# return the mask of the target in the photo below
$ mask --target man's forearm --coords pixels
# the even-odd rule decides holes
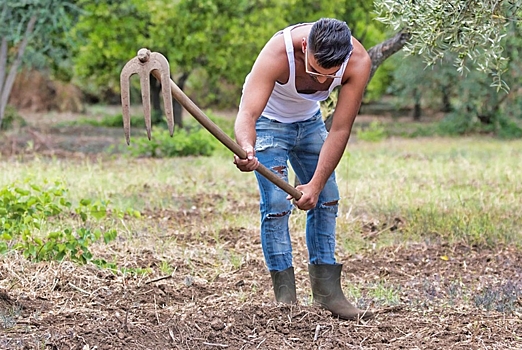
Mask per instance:
[[[239,113],[235,123],[234,129],[236,141],[241,147],[250,146],[254,146],[256,137],[255,125],[255,121],[253,119],[240,114]]]

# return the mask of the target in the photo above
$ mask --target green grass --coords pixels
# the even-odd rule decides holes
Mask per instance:
[[[431,139],[391,140],[376,144],[359,144],[349,146],[349,154],[340,165],[337,174],[343,199],[340,220],[341,231],[354,232],[362,222],[370,221],[377,222],[380,229],[392,227],[381,234],[381,240],[396,244],[408,240],[423,240],[464,241],[471,244],[520,244],[522,197],[521,165],[522,141],[505,142],[488,139]],[[398,228],[393,227],[396,217],[401,223]]]
[[[522,141],[500,141],[488,138],[465,138],[461,139],[427,138],[414,140],[394,139],[377,142],[361,142],[351,143],[337,170],[337,176],[342,199],[338,221],[339,248],[347,252],[353,252],[361,248],[376,249],[380,247],[411,242],[463,242],[482,245],[521,244],[522,199]],[[130,207],[140,211],[148,210],[154,212],[161,210],[189,211],[195,208],[214,215],[200,227],[189,226],[183,229],[202,235],[231,225],[258,231],[258,192],[254,175],[241,173],[232,165],[232,156],[221,154],[213,157],[158,159],[66,160],[53,160],[46,158],[22,161],[4,159],[0,163],[0,186],[29,177],[36,183],[42,183],[46,179],[57,179],[66,183],[72,203],[82,198],[108,199],[113,207],[124,210]],[[162,233],[166,228],[145,219],[129,219],[126,225],[128,232]],[[294,230],[304,230],[305,214],[297,211],[291,221]]]
[[[370,286],[368,296],[378,303],[382,305],[395,305],[400,304],[400,286],[389,285],[386,281],[380,281]]]

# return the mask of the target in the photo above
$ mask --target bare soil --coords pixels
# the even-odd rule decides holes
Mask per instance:
[[[278,305],[273,301],[270,278],[262,263],[245,264],[232,273],[215,275],[211,280],[195,276],[186,262],[172,257],[171,263],[177,268],[173,274],[140,276],[119,274],[90,265],[80,266],[67,262],[30,264],[12,256],[4,256],[0,271],[0,277],[11,289],[0,294],[3,331],[0,336],[0,349],[333,349],[522,349],[521,288],[521,272],[522,260],[519,253],[510,249],[477,251],[468,247],[437,247],[411,246],[407,248],[389,249],[373,254],[367,253],[341,261],[344,265],[345,285],[385,279],[387,284],[400,286],[400,298],[394,306],[369,305],[379,313],[375,319],[365,322],[344,321],[333,318],[325,311],[305,301],[309,298],[308,282],[304,266],[298,266],[297,280],[300,303],[296,306]],[[154,267],[158,260],[151,255],[143,254],[139,266]],[[199,264],[198,275],[211,274],[212,267]],[[447,260],[441,259],[449,250],[458,258]]]
[[[145,246],[127,256],[124,243],[120,242],[110,249],[122,256],[120,263],[132,269],[148,269],[148,274],[130,273],[101,269],[92,264],[78,265],[67,261],[31,263],[14,253],[0,256],[0,349],[357,349],[522,349],[522,253],[511,247],[484,248],[480,247],[412,244],[360,252],[356,255],[343,255],[339,262],[343,264],[343,287],[347,292],[354,285],[362,291],[357,300],[358,305],[377,311],[377,316],[368,322],[340,321],[310,302],[310,291],[306,264],[295,263],[299,303],[293,306],[274,303],[270,278],[261,256],[258,232],[232,226],[223,228],[219,235],[226,240],[228,249],[252,256],[234,269],[223,271],[205,259],[170,256],[167,261],[174,271],[167,273],[160,266],[163,259]],[[3,155],[38,154],[68,157],[94,157],[124,136],[121,130],[101,130],[94,128],[59,128],[30,126],[19,133],[11,133],[1,141]],[[202,209],[190,213],[182,212],[145,213],[151,226],[164,225],[166,237],[175,237],[177,244],[195,247],[211,254],[214,245],[209,241],[202,245],[198,238],[183,232],[183,225],[207,218]],[[297,256],[306,256],[304,243],[295,246]],[[164,244],[169,244],[166,238],[157,238]]]

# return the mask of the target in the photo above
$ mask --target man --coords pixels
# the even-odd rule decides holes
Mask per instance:
[[[261,163],[288,181],[288,159],[301,184],[295,188],[303,194],[299,200],[295,200],[256,172],[261,198],[260,202],[261,220],[261,241],[267,266],[270,271],[277,302],[297,303],[288,220],[292,210],[292,203],[302,210],[307,210],[306,239],[309,256],[309,272],[314,300],[333,314],[343,319],[367,319],[374,316],[371,312],[358,309],[347,301],[342,291],[340,281],[342,265],[335,262],[335,230],[339,196],[334,170],[338,164],[344,151],[369,78],[371,61],[364,47],[351,36],[350,28],[344,22],[334,19],[323,18],[314,23],[297,24],[275,34],[263,48],[246,80],[235,126],[236,141],[246,151],[247,159],[234,158],[234,162],[241,171],[254,171]],[[326,99],[335,87],[341,85],[331,128],[327,133],[319,108],[319,102]]]

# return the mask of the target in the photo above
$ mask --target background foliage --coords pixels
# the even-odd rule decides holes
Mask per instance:
[[[396,55],[384,61],[368,85],[364,103],[379,101],[386,95],[391,95],[397,108],[413,108],[417,119],[425,111],[446,113],[450,120],[464,119],[458,122],[458,134],[477,130],[518,136],[520,120],[517,106],[521,103],[518,99],[520,62],[518,53],[521,47],[519,21],[521,0],[512,1],[434,0],[420,2],[391,0],[326,2],[311,0],[241,0],[237,1],[223,0],[153,0],[145,2],[136,0],[77,0],[69,1],[47,0],[9,1],[4,2],[2,17],[11,11],[15,14],[0,31],[0,36],[11,45],[9,63],[23,35],[25,22],[32,15],[38,15],[39,20],[29,43],[25,62],[47,72],[54,79],[70,81],[82,88],[88,102],[119,103],[119,74],[124,64],[142,47],[163,53],[169,60],[173,79],[200,107],[237,108],[243,80],[261,48],[274,33],[292,23],[314,21],[321,17],[336,17],[348,23],[354,34],[368,50],[401,33],[408,34],[402,55]],[[153,83],[153,106],[159,111],[162,102],[156,96],[160,85]],[[133,80],[136,88],[131,95],[138,103],[137,79]],[[179,104],[176,111],[178,116],[182,113]]]

